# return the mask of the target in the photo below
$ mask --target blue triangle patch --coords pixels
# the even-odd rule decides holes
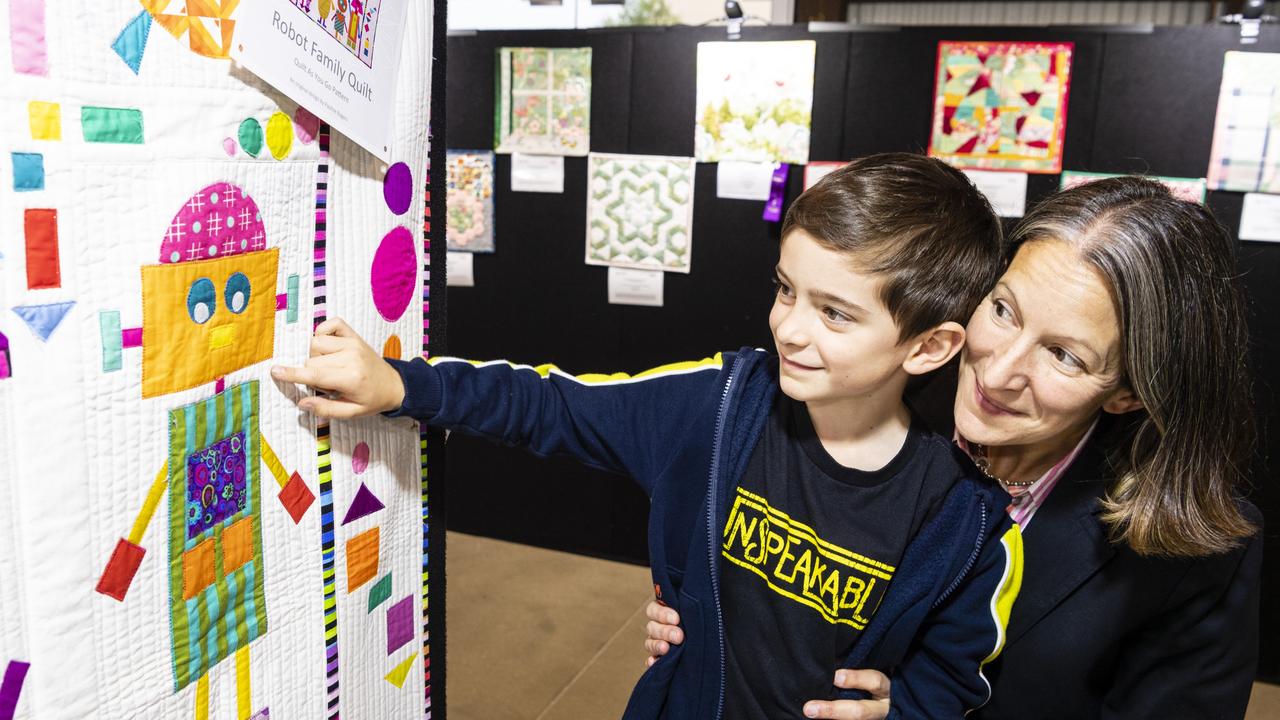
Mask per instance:
[[[152,16],[148,11],[144,10],[125,26],[112,44],[114,50],[136,75],[139,71],[152,23]]]
[[[57,328],[74,305],[75,301],[40,305],[18,306],[12,309],[28,326],[36,337],[42,341],[46,341]]]

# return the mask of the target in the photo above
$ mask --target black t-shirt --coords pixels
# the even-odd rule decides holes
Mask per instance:
[[[955,481],[954,473],[929,473],[933,454],[948,452],[941,443],[925,440],[921,423],[915,418],[901,449],[889,463],[874,472],[842,467],[822,448],[805,405],[780,393],[735,495],[730,497],[730,514],[723,533],[721,590],[726,641],[726,720],[770,720],[801,717],[804,701],[833,698],[833,674],[853,648],[884,595],[908,543],[937,508]]]

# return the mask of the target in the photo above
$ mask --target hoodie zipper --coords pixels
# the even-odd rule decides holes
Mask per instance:
[[[975,564],[984,546],[986,534],[988,517],[988,509],[985,503],[980,503],[980,526],[974,548],[963,568],[946,589],[934,602],[930,609],[936,608],[941,604],[956,590]]]
[[[727,412],[728,400],[735,378],[743,360],[740,356],[732,365],[723,390],[716,421],[709,481],[709,487],[707,511],[707,532],[712,599],[716,614],[719,648],[720,669],[719,676],[718,700],[714,720],[720,720],[723,711],[725,687],[725,647],[722,611],[720,603],[717,570],[716,513],[720,455],[725,418]]]

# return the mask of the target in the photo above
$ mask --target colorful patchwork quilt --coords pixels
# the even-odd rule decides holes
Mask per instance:
[[[235,39],[237,0],[119,0],[89,4],[9,0],[0,8],[0,455],[0,720],[119,719],[430,718],[431,706],[425,440],[411,421],[376,418],[326,424],[296,410],[300,389],[271,381],[270,366],[305,362],[314,323],[340,316],[385,355],[408,359],[425,351],[429,281],[426,233],[432,3],[412,3],[406,22],[402,53],[392,163],[386,165],[329,128],[318,117],[225,59]],[[296,0],[282,7],[333,31],[362,60],[372,52],[379,0]]]

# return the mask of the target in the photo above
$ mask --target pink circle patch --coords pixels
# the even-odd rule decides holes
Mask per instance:
[[[229,137],[223,139],[223,146],[224,150],[229,157],[234,157],[236,153],[237,147],[235,140]]]
[[[362,474],[367,468],[369,463],[370,451],[369,447],[365,442],[361,441],[354,447],[352,458],[352,469],[355,474]]]
[[[222,182],[207,186],[189,198],[171,221],[162,241],[160,263],[174,263],[208,259],[266,249],[266,235],[260,211],[254,200],[236,185]]]
[[[408,211],[413,197],[412,174],[408,166],[402,162],[397,162],[389,167],[384,178],[384,198],[389,209],[397,215],[401,215]]]
[[[417,260],[412,232],[402,226],[394,228],[383,238],[374,255],[371,270],[372,294],[376,309],[388,322],[395,322],[403,315],[414,295],[417,275]]]
[[[300,142],[305,145],[313,142],[318,134],[320,121],[315,115],[303,107],[299,106],[295,111],[294,115],[295,133]]]

